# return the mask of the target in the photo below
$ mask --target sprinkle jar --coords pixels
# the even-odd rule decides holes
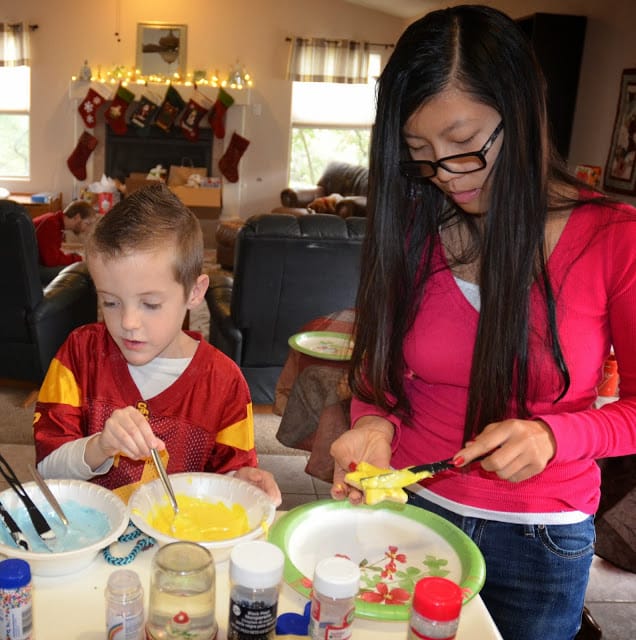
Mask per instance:
[[[13,558],[0,561],[0,640],[32,640],[32,626],[33,622],[32,607],[32,590],[30,566],[25,560]]]

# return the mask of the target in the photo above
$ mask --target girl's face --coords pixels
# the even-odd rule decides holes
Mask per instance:
[[[190,357],[193,353],[192,342],[181,329],[186,312],[201,303],[208,284],[208,276],[200,275],[192,290],[184,294],[184,287],[175,280],[172,268],[175,257],[173,247],[163,247],[153,251],[136,251],[120,256],[106,259],[99,253],[89,259],[90,272],[96,287],[104,321],[110,334],[120,349],[128,363],[139,366],[146,364],[157,357],[172,358]]]
[[[423,160],[436,161],[452,155],[474,152],[479,152],[501,122],[501,116],[495,109],[478,101],[470,94],[463,90],[450,87],[430,99],[411,115],[404,127],[403,134],[413,160]],[[487,163],[485,167],[472,173],[459,174],[450,172],[438,165],[436,175],[429,179],[468,214],[484,214],[489,208],[491,183],[489,179],[502,144],[505,131],[501,131],[485,155]]]

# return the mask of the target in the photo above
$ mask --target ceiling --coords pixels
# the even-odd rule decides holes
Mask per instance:
[[[392,15],[403,18],[408,19],[423,15],[429,11],[437,8],[444,3],[439,0],[345,0],[350,3],[360,5]]]

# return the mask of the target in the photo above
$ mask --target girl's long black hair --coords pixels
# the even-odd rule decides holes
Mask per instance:
[[[499,11],[482,6],[462,5],[430,13],[406,28],[380,77],[377,98],[377,113],[371,142],[367,234],[363,250],[361,281],[357,299],[356,340],[351,362],[350,383],[355,395],[407,420],[412,411],[404,390],[405,365],[402,347],[405,336],[413,323],[431,268],[431,252],[440,226],[459,220],[470,230],[471,246],[457,261],[472,261],[478,255],[481,310],[473,357],[464,439],[510,413],[513,403],[518,417],[527,417],[529,310],[531,284],[537,282],[544,301],[550,348],[562,379],[561,397],[569,386],[569,374],[559,343],[556,324],[556,303],[546,268],[544,237],[549,208],[570,209],[574,203],[563,198],[556,205],[552,185],[577,185],[554,150],[549,134],[545,81],[526,36],[509,17]],[[504,124],[504,140],[492,172],[491,201],[481,229],[473,216],[460,211],[428,180],[414,184],[400,174],[398,161],[410,158],[401,133],[407,120],[422,104],[452,83],[498,111]]]

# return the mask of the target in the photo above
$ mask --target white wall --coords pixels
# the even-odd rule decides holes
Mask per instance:
[[[72,197],[73,180],[65,161],[76,144],[74,102],[69,99],[69,82],[86,57],[93,67],[111,68],[117,64],[134,65],[137,22],[158,21],[188,24],[188,69],[203,68],[227,71],[238,57],[256,79],[250,102],[261,107],[261,116],[257,116],[253,106],[246,109],[245,132],[251,143],[240,164],[241,217],[269,210],[278,203],[279,190],[286,184],[289,144],[290,83],[284,79],[288,47],[285,38],[290,35],[348,37],[380,42],[395,42],[407,22],[338,0],[190,0],[183,2],[160,0],[111,0],[107,2],[81,2],[77,0],[0,0],[0,19],[27,20],[40,26],[33,36],[32,123],[32,178],[28,181],[0,182],[0,186],[16,191],[62,190],[66,202]],[[570,153],[570,164],[596,164],[605,168],[614,122],[622,69],[636,66],[636,0],[499,0],[487,2],[517,18],[539,11],[588,15],[587,32]],[[114,32],[119,30],[121,42],[117,42]],[[439,5],[459,4],[442,0]]]
[[[87,58],[94,71],[100,64],[103,72],[119,64],[134,67],[137,22],[157,21],[188,24],[187,70],[206,69],[227,72],[238,57],[254,78],[250,107],[245,108],[245,134],[251,143],[239,165],[241,217],[268,211],[279,203],[279,191],[286,185],[289,147],[289,118],[291,83],[285,79],[288,45],[284,38],[295,35],[361,39],[382,43],[394,42],[402,30],[403,20],[336,0],[190,0],[183,2],[160,0],[110,0],[106,2],[81,2],[77,0],[0,0],[0,19],[25,20],[39,25],[32,38],[32,116],[31,179],[27,181],[1,181],[0,185],[12,191],[63,191],[65,203],[73,196],[74,180],[65,163],[77,142],[75,102],[68,97],[70,80]],[[228,113],[227,145],[239,113]],[[88,179],[98,179],[101,162],[94,161],[96,174]],[[100,144],[93,155],[98,159],[104,148]],[[121,43],[114,35],[118,30]]]

